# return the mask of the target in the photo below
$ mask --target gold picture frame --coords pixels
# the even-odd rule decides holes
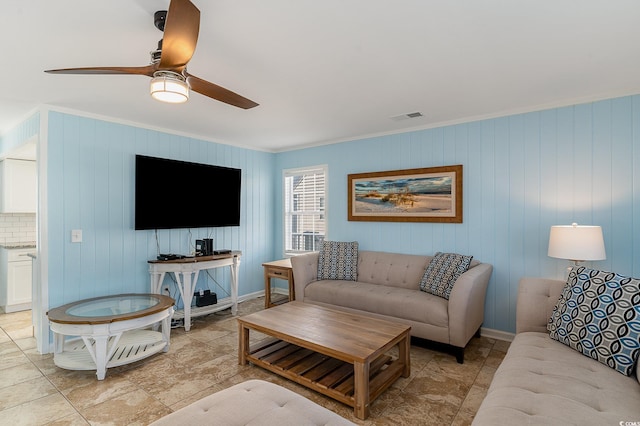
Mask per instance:
[[[447,166],[352,174],[348,174],[348,221],[416,222],[429,222],[462,223],[463,219],[462,165]]]

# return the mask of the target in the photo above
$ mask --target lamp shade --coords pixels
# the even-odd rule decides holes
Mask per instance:
[[[576,261],[585,261],[604,260],[606,257],[602,230],[600,226],[580,226],[574,223],[572,225],[551,227],[548,251],[548,256],[556,258],[565,259]]]

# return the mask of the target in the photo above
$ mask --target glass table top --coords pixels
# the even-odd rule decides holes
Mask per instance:
[[[152,295],[135,295],[133,296],[116,296],[82,302],[69,307],[66,311],[67,315],[82,317],[88,317],[109,316],[127,314],[141,311],[155,306],[159,303],[159,299]]]
[[[47,314],[51,321],[60,323],[93,324],[127,320],[153,314],[169,308],[174,304],[174,300],[168,296],[157,294],[122,294],[82,300],[64,305],[50,310]]]

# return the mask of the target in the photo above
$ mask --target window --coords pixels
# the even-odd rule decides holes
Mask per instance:
[[[326,231],[325,213],[326,199],[326,183],[327,167],[323,165],[302,169],[295,169],[285,170],[283,174],[284,222],[284,241],[285,255],[291,255],[318,250],[320,243],[324,240]]]

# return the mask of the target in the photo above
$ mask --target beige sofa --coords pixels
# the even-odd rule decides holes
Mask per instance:
[[[486,290],[492,271],[492,265],[473,261],[469,269],[458,278],[451,292],[449,300],[420,290],[419,284],[432,256],[425,256],[369,251],[358,251],[357,281],[331,280],[317,280],[319,253],[313,252],[291,258],[293,270],[296,300],[338,308],[346,311],[364,313],[377,317],[410,324],[412,336],[450,345],[454,348],[458,362],[463,363],[464,348],[472,337],[477,334],[483,321]]]
[[[483,402],[474,420],[473,425],[612,425],[640,424],[640,384],[637,375],[628,377],[601,363],[582,354],[563,344],[551,339],[547,331],[547,323],[564,286],[564,281],[539,278],[524,278],[520,281],[517,305],[517,320],[516,335],[505,358],[496,372]]]

